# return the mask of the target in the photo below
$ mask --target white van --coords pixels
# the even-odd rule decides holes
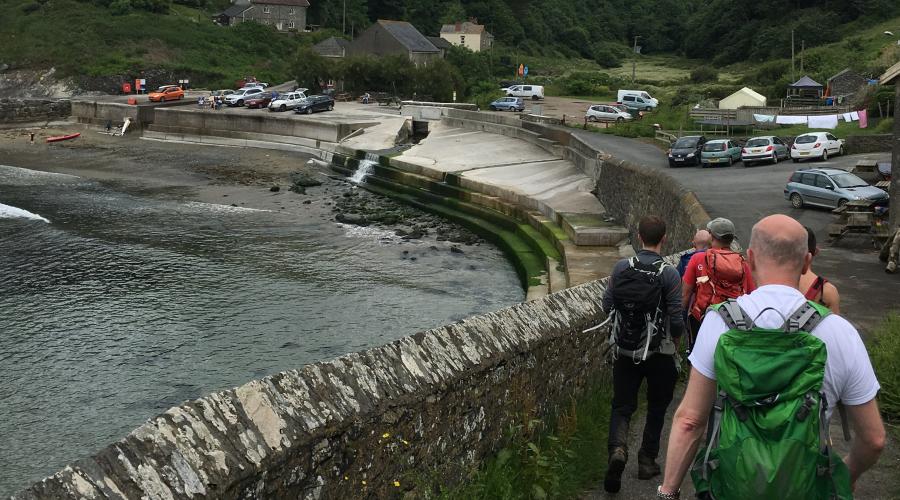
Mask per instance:
[[[508,97],[517,97],[530,98],[533,100],[544,99],[544,87],[537,85],[514,85],[504,89],[503,89]]]
[[[658,105],[658,100],[649,95],[646,91],[638,90],[618,90],[617,101],[620,102],[625,103],[624,98],[625,96],[630,95],[636,96],[642,98],[639,100],[632,100],[635,102],[642,104],[649,104],[651,108],[656,108]]]

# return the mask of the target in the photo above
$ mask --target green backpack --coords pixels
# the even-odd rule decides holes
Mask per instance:
[[[781,329],[763,329],[756,326],[733,299],[710,308],[722,316],[730,330],[720,337],[714,355],[718,394],[713,412],[706,446],[698,452],[691,473],[698,497],[727,500],[853,499],[849,471],[839,456],[832,453],[825,415],[827,404],[822,388],[827,354],[825,344],[810,333],[831,311],[811,300],[786,319]]]

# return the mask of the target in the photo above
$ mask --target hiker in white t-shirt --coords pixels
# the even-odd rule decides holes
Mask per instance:
[[[830,313],[810,332],[825,344],[827,351],[823,391],[828,399],[828,419],[839,401],[845,406],[854,436],[849,455],[845,459],[853,485],[861,474],[877,462],[885,443],[885,430],[874,398],[880,388],[865,347],[856,329],[842,317]],[[748,253],[748,261],[759,288],[737,299],[740,307],[763,328],[777,328],[804,303],[805,297],[799,290],[800,275],[808,269],[811,259],[807,245],[807,231],[795,220],[785,215],[773,215],[763,219],[754,226]],[[689,359],[692,367],[690,378],[683,400],[675,414],[669,439],[663,484],[658,489],[658,498],[678,498],[682,482],[694,458],[703,435],[717,389],[714,365],[714,355],[719,337],[729,329],[719,314],[707,314],[701,326],[700,333]],[[774,308],[778,313],[770,310],[759,314],[766,308]]]

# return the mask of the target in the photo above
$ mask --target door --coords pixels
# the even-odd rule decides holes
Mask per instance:
[[[834,185],[832,181],[825,176],[820,174],[815,174],[815,190],[816,202],[828,206],[837,206],[837,196],[834,190]]]
[[[838,139],[830,133],[825,133],[826,137],[828,141],[829,147],[829,153],[838,153],[840,147],[840,143]]]
[[[800,183],[797,187],[797,191],[801,194],[805,202],[813,204],[823,204],[824,202],[822,198],[818,194],[816,184],[816,178],[819,175],[812,173],[805,172],[801,174]]]
[[[785,143],[778,137],[774,137],[772,143],[773,141],[773,147],[775,151],[777,157],[782,158],[787,158],[788,154],[788,149]]]

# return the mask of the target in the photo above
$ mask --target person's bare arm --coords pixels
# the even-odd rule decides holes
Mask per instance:
[[[837,289],[832,283],[826,283],[823,289],[823,303],[835,314],[840,314],[840,297]]]
[[[693,294],[695,286],[695,283],[691,282],[690,283],[684,282],[682,284],[682,309],[687,311],[690,304],[690,299]]]
[[[854,486],[857,479],[867,470],[876,463],[885,445],[886,436],[884,427],[875,399],[861,405],[845,405],[846,413],[854,434],[849,455],[844,458],[850,472],[851,482]]]
[[[679,489],[690,467],[704,433],[706,424],[716,393],[716,381],[705,376],[695,369],[692,369],[684,398],[675,413],[669,438],[665,466],[665,474],[662,486],[662,493],[673,493]]]

